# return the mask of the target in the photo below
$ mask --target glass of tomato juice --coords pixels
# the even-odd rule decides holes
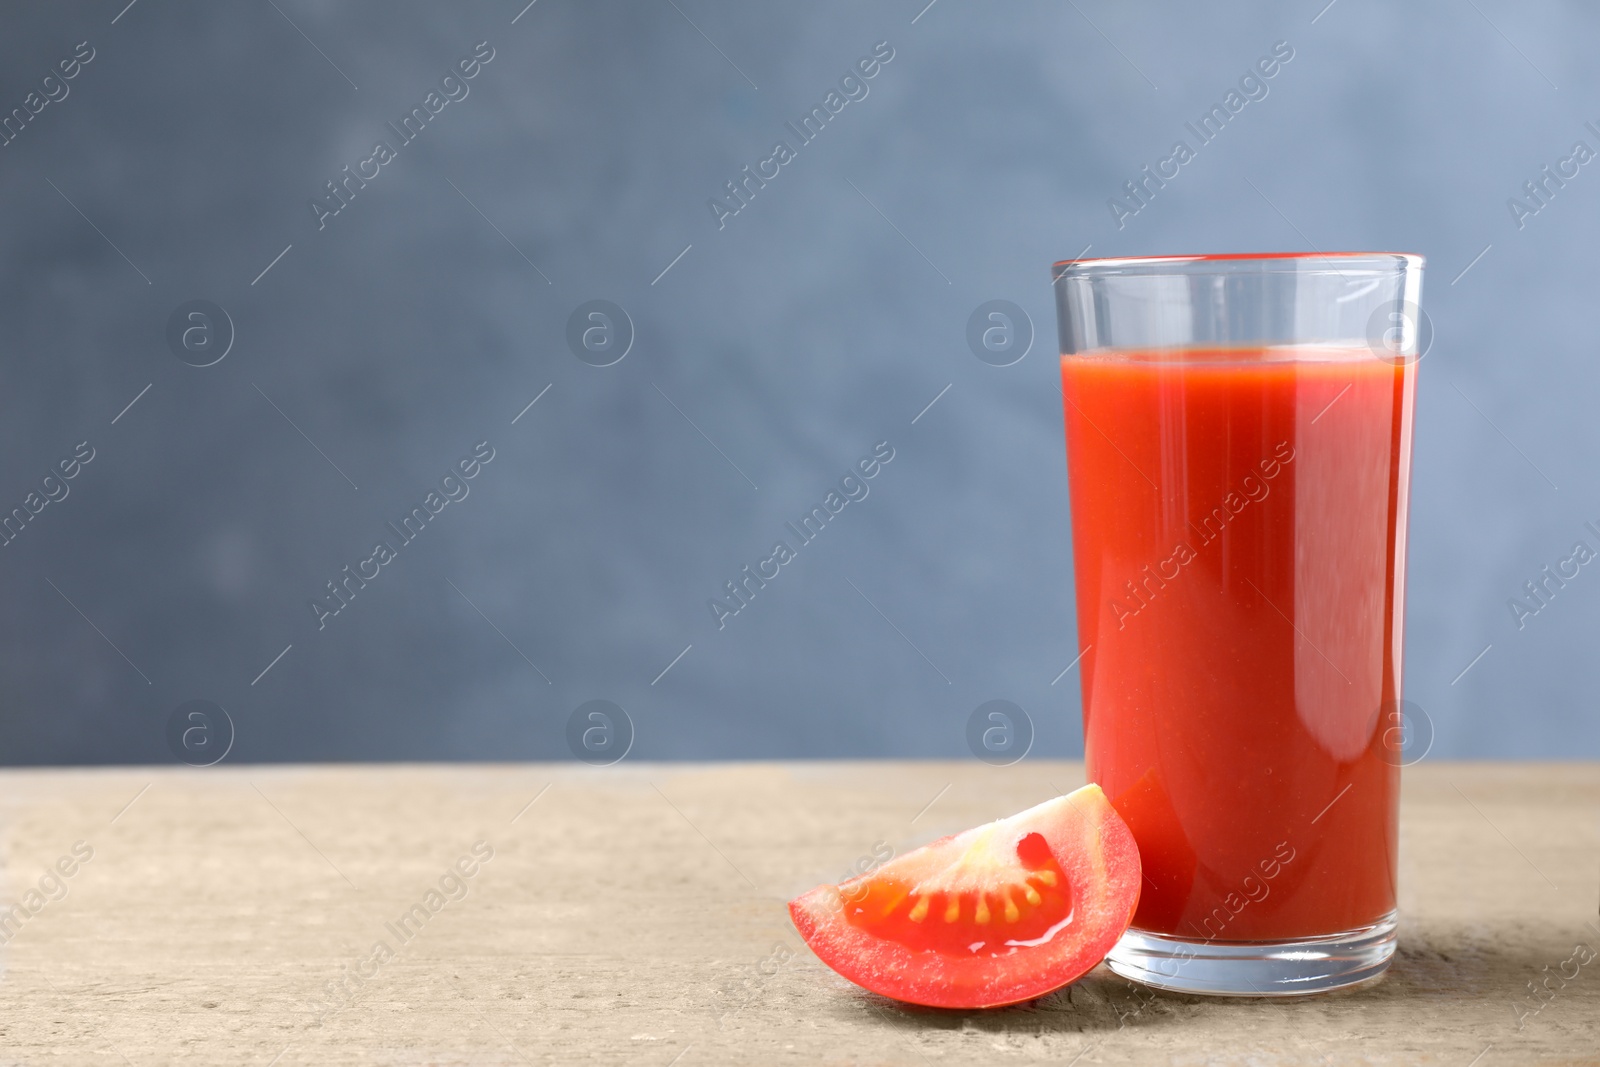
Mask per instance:
[[[1315,993],[1375,978],[1386,969],[1395,949],[1403,603],[1416,360],[1427,350],[1419,305],[1422,257],[1392,253],[1232,255],[1081,260],[1055,264],[1088,780],[1100,785],[1138,841],[1145,879],[1135,920],[1106,962],[1118,975],[1184,992],[1252,996]]]

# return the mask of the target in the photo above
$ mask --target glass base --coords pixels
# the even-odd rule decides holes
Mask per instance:
[[[1396,916],[1393,911],[1372,925],[1327,936],[1278,942],[1219,942],[1191,941],[1129,929],[1105,960],[1113,973],[1155,988],[1180,993],[1225,996],[1299,996],[1325,992],[1377,979],[1388,967],[1396,947]]]

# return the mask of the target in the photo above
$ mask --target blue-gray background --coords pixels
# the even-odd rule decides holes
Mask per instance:
[[[1420,367],[1406,694],[1434,721],[1436,756],[1600,756],[1593,702],[1600,578],[1585,570],[1519,631],[1506,602],[1600,520],[1592,303],[1600,170],[1587,166],[1519,230],[1506,202],[1600,120],[1600,12],[1578,5],[1479,0],[1184,5],[896,0],[755,5],[711,0],[450,4],[110,3],[8,7],[0,18],[0,112],[9,113],[82,40],[95,57],[0,155],[0,511],[19,505],[48,469],[86,439],[96,457],[0,556],[0,761],[171,761],[163,729],[181,701],[215,700],[236,723],[232,760],[567,757],[567,716],[589,698],[616,700],[637,724],[633,758],[960,755],[973,708],[1002,697],[1030,711],[1041,756],[1080,752],[1067,498],[1048,263],[1079,254],[1368,248],[1423,252],[1436,345]],[[829,529],[720,632],[706,604],[881,439],[896,457]],[[481,439],[497,457],[401,556],[320,632],[308,604]],[[1295,57],[1157,197],[1119,230],[1105,204],[1281,40]],[[882,40],[895,58],[721,231],[706,204]],[[495,58],[324,230],[307,205],[482,40]],[[228,357],[206,369],[179,362],[163,336],[172,309],[195,297],[221,304],[237,329]],[[628,357],[605,369],[579,362],[566,343],[567,316],[591,298],[617,302],[637,327]],[[1038,335],[1029,356],[1004,369],[978,361],[964,339],[970,312],[992,298],[1024,307]]]

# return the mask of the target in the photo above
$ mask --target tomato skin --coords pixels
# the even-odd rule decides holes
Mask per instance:
[[[1034,999],[1064,987],[1096,966],[1126,930],[1137,907],[1142,879],[1138,849],[1130,832],[1097,786],[1092,784],[995,824],[1013,840],[1040,847],[1029,835],[1039,834],[1070,887],[1073,908],[1065,925],[1041,944],[1013,948],[1006,954],[964,956],[949,952],[918,948],[877,935],[871,926],[854,922],[846,915],[845,900],[860,898],[860,887],[875,878],[895,877],[895,868],[927,870],[940,859],[940,849],[953,854],[972,835],[988,830],[988,826],[937,841],[841,886],[821,885],[789,903],[790,916],[803,939],[825,964],[859,986],[896,1000],[932,1007],[968,1009],[998,1007]]]

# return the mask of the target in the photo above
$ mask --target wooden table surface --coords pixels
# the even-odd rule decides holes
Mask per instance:
[[[1007,769],[969,763],[427,765],[0,771],[0,1064],[626,1064],[655,1067],[719,1064],[1239,1063],[1496,1065],[1600,1062],[1600,961],[1574,963],[1596,954],[1600,779],[1595,764],[1421,764],[1404,772],[1400,950],[1387,978],[1368,988],[1306,1000],[1208,999],[1151,993],[1100,968],[1068,990],[1023,1007],[979,1014],[907,1009],[854,988],[818,963],[789,926],[784,901],[888,846],[900,851],[1081,785],[1081,764],[1030,761]]]

